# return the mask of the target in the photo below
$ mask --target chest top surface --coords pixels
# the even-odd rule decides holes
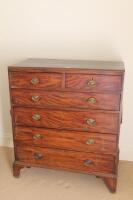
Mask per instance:
[[[111,73],[122,74],[124,71],[124,64],[123,62],[113,61],[96,61],[78,60],[72,60],[54,59],[28,59],[18,63],[11,66],[9,66],[9,71],[21,71],[23,72],[28,69],[29,72],[35,72],[54,71],[67,71],[65,72],[76,71],[82,73],[86,72],[87,70],[92,73],[105,73],[109,74]]]

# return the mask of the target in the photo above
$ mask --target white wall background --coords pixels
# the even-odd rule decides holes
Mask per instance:
[[[11,0],[0,0],[0,145],[11,145],[11,125],[9,111],[10,107],[9,102],[8,79],[7,66],[14,63],[29,57],[57,58],[103,60],[122,60],[125,62],[126,70],[125,78],[123,123],[121,129],[120,150],[121,148],[120,158],[124,160],[133,160],[133,132],[132,128],[133,122],[133,80],[132,76],[133,72],[133,0]]]

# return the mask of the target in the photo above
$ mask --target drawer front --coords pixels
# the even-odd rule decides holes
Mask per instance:
[[[51,110],[45,109],[29,108],[15,107],[14,110],[14,120],[17,126],[18,125],[32,126],[39,127],[44,127],[71,130],[88,131],[92,132],[111,133],[115,133],[117,134],[119,130],[119,114],[117,113],[104,113],[95,111],[69,111]]]
[[[121,76],[117,76],[99,75],[91,75],[73,74],[67,74],[66,77],[66,88],[77,90],[94,91],[120,91],[122,83]]]
[[[115,153],[117,148],[117,137],[116,135],[106,134],[93,133],[85,132],[65,131],[61,130],[60,131],[52,129],[35,128],[21,127],[15,127],[15,132],[14,137],[15,141],[23,144],[36,146],[43,147],[50,147],[64,149],[79,151],[90,152],[102,152],[112,154],[110,153]]]
[[[105,155],[99,155],[90,153],[80,152],[71,151],[54,149],[46,148],[33,147],[25,146],[19,146],[17,147],[16,148],[17,160],[18,160],[27,164],[40,165],[55,168],[68,169],[87,172],[91,172],[110,173],[114,173],[114,158],[113,156]]]
[[[24,88],[29,89],[27,88],[34,89],[50,89],[61,88],[62,80],[62,74],[54,73],[27,73],[14,72],[10,73],[10,87],[13,88]]]
[[[27,90],[21,89],[23,90],[17,89],[12,89],[11,92],[12,102],[14,105],[35,106],[53,106],[58,107],[62,106],[66,107],[85,108],[95,109],[114,110],[119,110],[120,95],[118,94],[110,94],[90,93],[82,93],[62,92],[45,91],[39,90]]]

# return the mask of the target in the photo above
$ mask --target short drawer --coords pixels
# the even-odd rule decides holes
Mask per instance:
[[[10,75],[10,87],[13,88],[24,88],[29,89],[27,88],[34,89],[50,89],[61,88],[62,80],[62,74],[58,73],[31,73],[11,72]]]
[[[110,173],[114,173],[114,168],[115,163],[114,161],[114,157],[110,155],[101,155],[89,153],[81,152],[69,151],[65,150],[61,150],[49,148],[30,147],[28,146],[17,146],[16,149],[17,160],[29,165],[47,166],[48,167],[64,169],[88,172]]]
[[[17,125],[32,126],[39,127],[43,127],[61,129],[71,130],[88,131],[92,132],[111,133],[115,133],[117,134],[119,130],[119,113],[112,113],[93,111],[68,111],[58,110],[48,109],[30,108],[14,107],[14,120],[16,124]]]
[[[29,106],[47,106],[62,107],[60,106],[71,108],[69,107],[80,108],[101,109],[106,110],[119,110],[120,99],[120,95],[118,94],[90,93],[62,92],[46,91],[38,90],[12,89],[11,92],[11,96],[12,102],[14,105]]]
[[[73,150],[77,151],[92,152],[98,152],[112,154],[117,152],[117,135],[105,134],[96,133],[84,132],[67,131],[63,130],[57,131],[59,130],[52,129],[36,128],[30,127],[32,128],[26,127],[15,127],[15,131],[14,136],[15,141],[22,144],[37,146],[42,147],[51,147],[55,148]]]
[[[122,83],[121,76],[102,75],[92,75],[74,74],[66,74],[66,88],[73,89],[73,90],[92,91],[121,91],[121,87]]]

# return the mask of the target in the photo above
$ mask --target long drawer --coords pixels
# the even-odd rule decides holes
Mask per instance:
[[[14,116],[14,123],[17,125],[28,126],[39,127],[43,127],[61,129],[71,130],[86,131],[94,132],[107,133],[111,133],[118,134],[119,130],[119,113],[111,113],[95,111],[69,111],[57,110],[47,109],[31,108],[15,107],[13,108]]]
[[[12,89],[11,91],[11,95],[12,101],[14,105],[29,106],[49,106],[62,107],[60,106],[71,108],[69,107],[86,108],[92,109],[115,110],[119,110],[120,99],[120,95],[118,94],[113,94],[107,93],[109,94],[95,93],[90,93],[62,92],[47,91],[39,90]]]
[[[19,143],[24,144],[31,146],[31,145],[35,146],[44,147],[50,147],[64,149],[79,151],[90,152],[98,152],[112,154],[117,152],[117,135],[105,134],[96,133],[84,132],[80,132],[61,130],[59,131],[54,129],[34,128],[16,126],[14,132],[14,137],[15,141]]]
[[[89,153],[72,151],[54,149],[48,148],[44,148],[24,146],[18,145],[20,146],[16,146],[16,160],[17,160],[26,164],[30,165],[37,165],[63,169],[74,170],[86,172],[90,172],[109,173],[114,173],[115,165],[115,161],[113,156],[105,155],[101,155]]]

